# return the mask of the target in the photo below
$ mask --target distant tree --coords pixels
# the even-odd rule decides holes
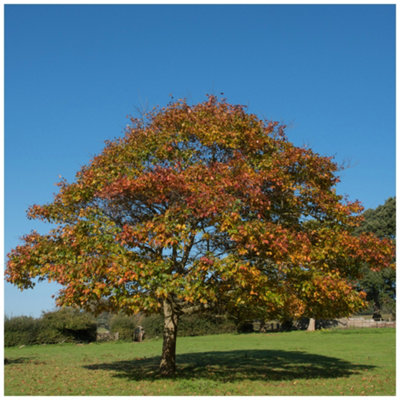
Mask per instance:
[[[381,240],[370,234],[352,235],[359,220],[360,204],[345,201],[336,192],[338,166],[328,157],[323,157],[306,148],[297,147],[288,141],[282,126],[275,122],[261,120],[241,107],[210,96],[205,102],[191,106],[184,101],[178,101],[148,114],[144,119],[133,119],[124,137],[108,143],[105,149],[77,174],[75,183],[61,182],[59,192],[51,204],[31,206],[27,215],[58,225],[49,234],[43,235],[34,232],[24,237],[24,243],[10,252],[6,274],[7,279],[21,288],[33,287],[35,277],[59,282],[64,288],[57,299],[59,304],[74,305],[99,312],[106,311],[162,313],[164,317],[163,345],[160,370],[163,375],[174,374],[177,331],[180,316],[223,304],[227,310],[251,317],[301,316],[305,313],[317,317],[352,314],[365,304],[362,296],[349,281],[358,276],[363,262],[380,269],[391,264],[394,249],[386,238]]]
[[[378,238],[389,238],[394,240],[396,236],[396,197],[389,197],[383,205],[379,205],[376,209],[369,209],[364,212],[363,215],[364,220],[361,222],[360,226],[355,229],[355,233],[359,234],[367,232],[371,232],[375,234]]]
[[[366,292],[367,296],[366,298],[371,304],[375,318],[380,318],[382,313],[388,313],[395,314],[396,282],[396,274],[394,268],[384,268],[380,270],[370,269],[368,265],[363,266],[363,276],[359,283],[360,287]],[[395,241],[396,233],[396,198],[392,197],[387,199],[385,203],[379,206],[375,209],[368,209],[363,213],[364,221],[356,229],[356,233],[359,234],[370,232],[374,233],[378,238],[388,238]]]

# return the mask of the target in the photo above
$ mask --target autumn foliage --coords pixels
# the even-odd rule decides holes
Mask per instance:
[[[389,240],[380,240],[371,234],[353,235],[353,231],[360,222],[361,204],[344,201],[336,191],[338,166],[331,158],[322,156],[307,148],[296,147],[286,139],[283,126],[248,113],[244,107],[230,104],[212,95],[203,103],[191,106],[184,101],[176,101],[163,108],[154,110],[141,119],[132,119],[124,137],[108,142],[103,152],[77,173],[75,183],[59,182],[59,192],[51,204],[31,206],[28,217],[55,223],[57,227],[45,236],[34,232],[23,238],[23,244],[10,251],[6,274],[7,279],[22,288],[31,287],[36,277],[64,285],[57,300],[60,305],[74,305],[94,311],[159,312],[176,315],[175,323],[182,313],[221,304],[229,311],[243,309],[254,315],[277,318],[288,316],[334,317],[351,314],[364,305],[364,295],[352,287],[352,281],[359,276],[361,263],[366,263],[377,269],[391,265],[395,250]]]

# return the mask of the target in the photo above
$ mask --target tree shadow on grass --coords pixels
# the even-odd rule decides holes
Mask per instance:
[[[371,365],[354,364],[341,359],[298,351],[268,350],[239,350],[235,351],[220,351],[180,354],[176,356],[177,365],[176,378],[183,379],[207,379],[225,382],[243,380],[256,380],[281,381],[299,379],[330,378],[347,377],[360,371],[375,368]],[[117,372],[114,376],[139,381],[147,380],[151,381],[163,379],[158,370],[160,357],[154,357],[90,365],[84,367],[91,370],[109,370]]]

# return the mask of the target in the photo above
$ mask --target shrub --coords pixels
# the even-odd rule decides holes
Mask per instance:
[[[153,314],[155,315],[144,316],[140,325],[144,328],[145,332],[145,337],[148,338],[162,337],[163,335],[163,316],[159,314]]]
[[[96,333],[97,327],[95,319],[88,313],[68,308],[64,308],[56,311],[44,313],[39,319],[23,316],[20,317],[6,318],[4,328],[5,346],[10,346],[40,344],[49,344],[67,342],[90,342],[96,340]]]
[[[44,313],[39,321],[41,329],[38,335],[38,343],[87,342],[95,341],[96,339],[97,324],[93,316],[89,313],[69,308],[64,308],[56,311]]]
[[[184,315],[181,317],[179,329],[178,334],[180,336],[196,336],[212,334],[229,333],[235,332],[236,328],[235,324],[224,315],[215,315],[210,312],[205,312],[197,314],[189,315]]]
[[[20,316],[18,317],[5,317],[4,328],[4,345],[6,346],[29,345],[37,343],[37,336],[40,328],[39,325],[38,320],[31,317],[25,316]]]
[[[138,325],[135,316],[129,316],[122,314],[118,314],[111,317],[110,322],[111,333],[119,333],[118,340],[133,341],[134,337],[134,331],[136,326]]]

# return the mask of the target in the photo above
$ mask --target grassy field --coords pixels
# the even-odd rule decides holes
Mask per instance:
[[[160,340],[151,340],[140,343],[97,343],[81,345],[72,344],[32,346],[20,348],[5,348],[5,356],[9,361],[5,366],[5,395],[151,395],[155,396],[164,395],[298,395],[395,395],[395,330],[390,328],[379,329],[342,330],[261,334],[231,334],[178,338],[177,349],[178,375],[172,379],[160,378],[157,369],[162,344]]]

